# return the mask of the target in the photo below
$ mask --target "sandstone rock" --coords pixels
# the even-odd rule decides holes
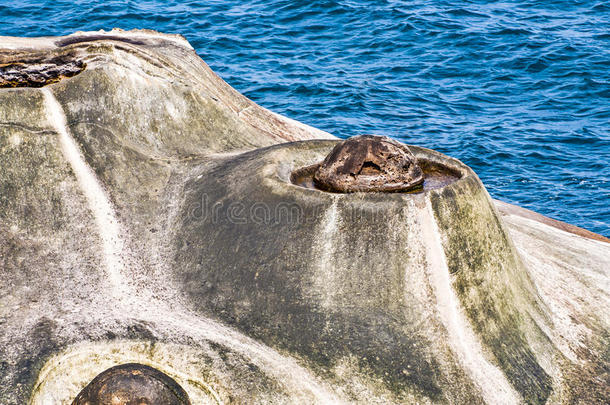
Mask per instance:
[[[424,174],[407,146],[386,137],[364,136],[352,137],[336,145],[331,152],[318,167],[314,175],[314,180],[317,186],[325,190],[339,192],[406,191],[421,185],[424,181]]]
[[[69,57],[83,62],[84,70],[41,87],[0,88],[0,404],[70,403],[99,374],[118,364],[137,363],[156,368],[180,385],[193,403],[575,403],[603,403],[609,396],[607,379],[610,318],[610,244],[603,238],[490,199],[478,177],[463,163],[433,151],[409,145],[424,175],[424,186],[415,193],[331,193],[309,186],[314,173],[305,169],[322,161],[339,142],[330,135],[266,111],[237,93],[212,72],[183,38],[146,31],[112,31],[39,39],[0,38],[0,56],[12,64]]]
[[[4,57],[0,59],[0,88],[5,87],[41,87],[61,80],[64,78],[71,77],[81,72],[85,67],[84,63],[68,54],[47,58],[37,58],[33,55],[30,57],[17,57],[13,64],[11,60],[14,55],[10,58]]]

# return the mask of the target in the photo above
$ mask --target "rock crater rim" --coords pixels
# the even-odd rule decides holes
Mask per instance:
[[[391,170],[396,168],[396,165],[391,165],[388,176],[386,167],[381,167],[384,163],[382,159],[372,159],[368,156],[363,157],[364,153],[358,158],[358,162],[348,169],[346,173],[335,176],[330,181],[339,179],[338,186],[323,184],[320,180],[320,174],[328,160],[335,162],[340,159],[332,159],[333,155],[338,153],[338,149],[346,141],[337,143],[325,160],[314,164],[294,169],[291,173],[290,178],[291,183],[298,186],[323,192],[346,194],[357,192],[384,193],[396,193],[417,194],[447,186],[463,178],[467,173],[467,167],[460,162],[434,151],[419,147],[403,145],[386,137],[374,137],[385,143],[389,140],[407,150],[407,157],[411,160],[408,173],[398,173],[398,178],[393,178]],[[340,181],[346,179],[348,184]]]

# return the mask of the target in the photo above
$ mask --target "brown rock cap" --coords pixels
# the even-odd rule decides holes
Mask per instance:
[[[170,377],[155,368],[136,363],[127,363],[110,368],[99,374],[82,390],[74,400],[72,405],[101,405],[105,404],[128,405],[191,405],[188,395],[180,385]]]
[[[415,157],[406,145],[384,136],[360,135],[348,139],[337,144],[320,165],[314,175],[315,186],[328,191],[341,192],[388,192],[405,191],[415,188],[423,183],[424,179],[423,171],[419,166]]]

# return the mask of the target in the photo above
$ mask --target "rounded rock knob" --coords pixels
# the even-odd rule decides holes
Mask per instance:
[[[337,144],[320,165],[314,174],[314,182],[317,187],[326,191],[341,192],[385,192],[408,191],[421,185],[424,181],[424,173],[417,163],[417,160],[407,146],[384,136],[362,135],[350,138]]]
[[[95,377],[77,396],[71,405],[191,405],[188,395],[180,385],[170,377],[156,369],[145,365],[134,363],[128,363],[109,368]]]

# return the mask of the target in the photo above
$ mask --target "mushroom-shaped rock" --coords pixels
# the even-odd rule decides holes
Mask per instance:
[[[494,209],[492,201],[475,173],[460,161],[430,150],[413,146],[409,147],[426,177],[433,173],[447,173],[451,182],[416,193],[335,193],[295,185],[294,174],[312,166],[335,148],[337,141],[308,141],[263,148],[235,157],[227,157],[204,169],[213,175],[196,174],[184,187],[186,211],[179,217],[186,218],[176,235],[175,263],[171,267],[181,269],[177,282],[202,314],[211,313],[252,337],[347,378],[379,381],[377,390],[385,392],[389,402],[516,403],[522,398],[529,402],[544,403],[552,393],[552,367],[544,368],[557,354],[537,320],[546,319],[530,279]]]
[[[191,405],[187,394],[179,384],[166,374],[152,367],[135,363],[128,363],[109,368],[94,378],[78,395],[71,405],[100,405],[104,404],[123,405]]]
[[[315,184],[321,189],[338,192],[374,192],[405,191],[421,185],[424,181],[423,173],[414,156],[407,146],[384,136],[363,135],[350,138],[336,145],[320,165],[314,176]]]

